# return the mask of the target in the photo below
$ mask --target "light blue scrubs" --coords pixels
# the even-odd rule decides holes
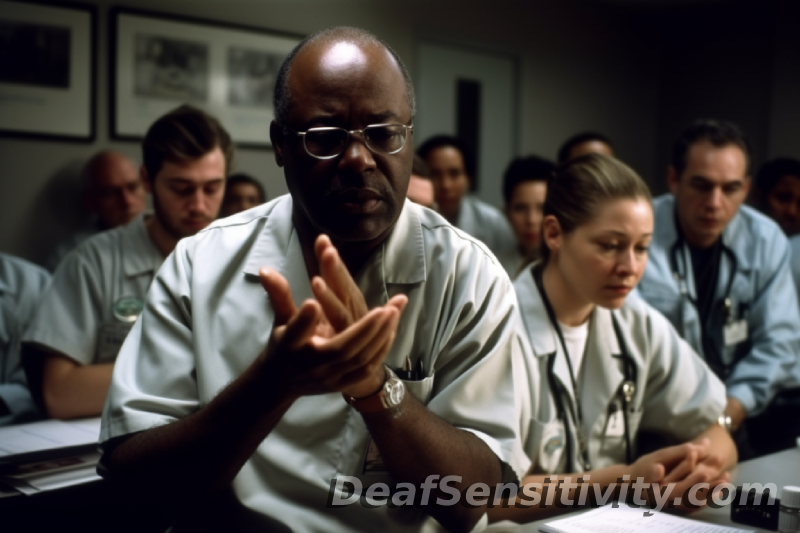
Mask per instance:
[[[517,243],[510,225],[501,211],[473,196],[467,195],[462,199],[457,219],[453,225],[485,244],[494,255],[499,258],[516,253]]]
[[[707,322],[711,342],[723,359],[727,375],[721,376],[726,384],[728,396],[739,399],[749,416],[760,414],[780,390],[798,387],[797,360],[800,350],[800,308],[790,269],[791,251],[786,237],[774,222],[751,208],[743,205],[722,233],[722,243],[731,253],[721,253],[720,268],[715,295]],[[646,271],[638,287],[640,295],[668,318],[683,337],[710,363],[715,359],[704,353],[699,312],[693,303],[697,296],[690,250],[686,242],[677,247],[678,237],[674,215],[675,201],[671,194],[654,199],[655,230]],[[726,296],[730,299],[731,314],[726,315],[724,303]],[[725,295],[730,281],[730,293]]]
[[[0,416],[0,426],[28,421],[40,417],[28,388],[20,357],[21,336],[40,300],[41,295],[50,281],[50,275],[43,269],[33,264],[0,252],[0,401],[8,408],[1,411],[6,413]]]
[[[794,235],[790,240],[792,251],[791,268],[793,275],[795,286],[798,292],[798,298],[800,301],[800,235]]]

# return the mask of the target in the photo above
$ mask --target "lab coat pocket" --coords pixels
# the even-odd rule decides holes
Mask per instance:
[[[558,473],[564,469],[566,462],[564,455],[566,447],[566,435],[564,423],[559,419],[554,419],[548,422],[542,422],[533,418],[531,422],[531,429],[528,442],[525,449],[529,453],[534,452],[535,456],[531,457],[533,462],[532,473]]]
[[[423,405],[427,405],[430,399],[433,388],[433,374],[421,380],[402,380],[408,392],[421,402]]]

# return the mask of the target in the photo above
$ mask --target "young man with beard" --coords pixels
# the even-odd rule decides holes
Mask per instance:
[[[170,254],[181,238],[193,235],[216,219],[223,198],[225,181],[233,153],[233,146],[229,135],[214,118],[193,107],[183,106],[159,118],[149,129],[143,142],[143,165],[139,172],[145,188],[153,197],[154,215],[138,217],[128,224],[88,239],[65,257],[54,274],[54,278],[25,334],[27,366],[47,412],[52,417],[64,419],[99,415],[106,397],[116,356],[128,332],[140,313],[151,282],[166,256]]]

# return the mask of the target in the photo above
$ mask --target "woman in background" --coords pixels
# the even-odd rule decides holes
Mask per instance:
[[[555,167],[553,163],[545,159],[533,155],[523,158],[517,158],[511,162],[504,175],[503,190],[505,202],[505,213],[516,239],[516,246],[505,253],[498,254],[498,258],[512,280],[519,274],[523,267],[537,259],[539,255],[540,247],[541,227],[548,180],[552,177]]]
[[[629,167],[612,158],[591,153],[558,167],[548,189],[544,208],[542,259],[517,277],[515,285],[529,345],[528,371],[531,383],[538,384],[537,400],[524,417],[531,422],[524,445],[534,465],[523,483],[554,484],[568,476],[606,487],[627,475],[632,483],[641,476],[645,483],[676,483],[671,497],[682,496],[696,483],[709,483],[711,488],[730,479],[727,472],[737,461],[736,447],[725,429],[718,422],[726,404],[725,387],[662,315],[636,296],[629,296],[644,272],[654,224],[650,193],[645,183]],[[542,518],[557,507],[490,508],[491,520],[509,519],[521,522]],[[670,445],[639,457],[637,446],[641,432],[654,433]]]

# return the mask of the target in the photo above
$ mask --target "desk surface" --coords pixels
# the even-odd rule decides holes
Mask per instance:
[[[731,471],[732,483],[738,487],[745,483],[759,483],[763,484],[772,483],[777,486],[779,492],[784,485],[800,485],[800,448],[793,448],[741,463]],[[713,524],[737,527],[744,529],[755,529],[751,527],[735,523],[730,520],[731,506],[726,506],[718,509],[707,507],[688,516],[694,519]],[[538,531],[541,524],[554,520],[560,517],[553,517],[521,525],[505,522],[490,526],[485,531],[492,533],[533,533]]]

